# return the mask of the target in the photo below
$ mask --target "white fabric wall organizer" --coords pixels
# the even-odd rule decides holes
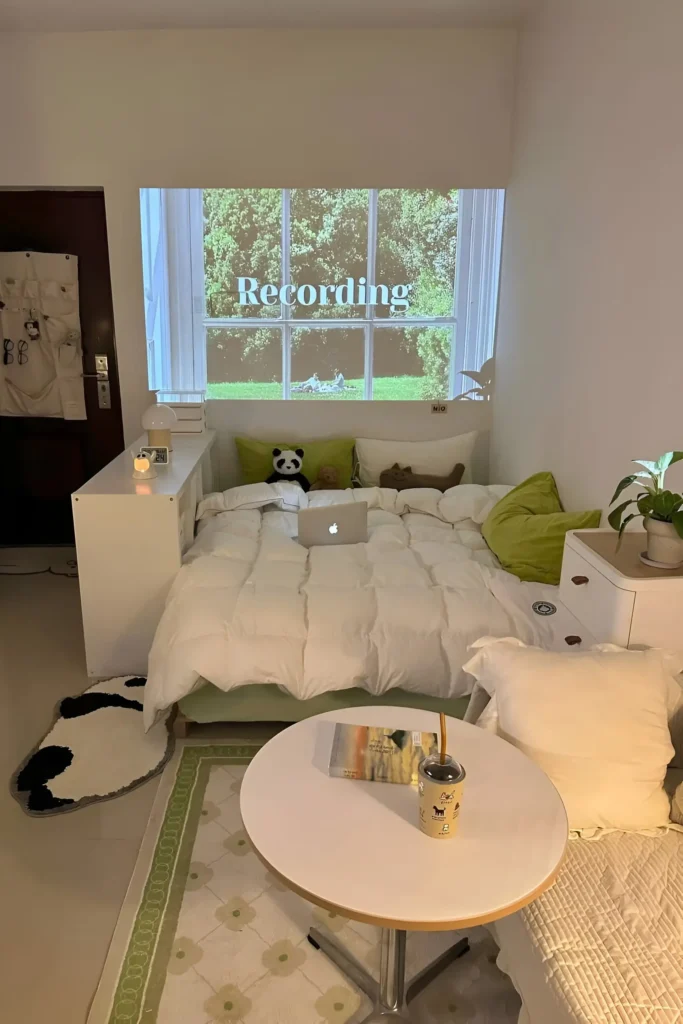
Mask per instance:
[[[75,255],[20,251],[0,253],[0,322],[2,345],[0,360],[0,415],[50,417],[78,420],[86,419],[83,383],[82,348],[79,311],[78,259]]]

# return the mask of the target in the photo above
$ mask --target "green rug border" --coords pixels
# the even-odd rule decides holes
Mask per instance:
[[[108,1020],[109,1024],[139,1024],[156,1021],[166,973],[166,969],[175,935],[200,815],[211,767],[221,763],[248,764],[264,743],[185,745],[179,761],[173,786],[166,805],[154,851],[119,974]]]

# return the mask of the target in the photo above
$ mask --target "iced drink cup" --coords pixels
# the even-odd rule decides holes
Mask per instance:
[[[419,821],[421,831],[432,838],[450,838],[456,833],[459,818],[465,775],[464,767],[447,754],[443,765],[438,754],[424,758],[418,769]]]

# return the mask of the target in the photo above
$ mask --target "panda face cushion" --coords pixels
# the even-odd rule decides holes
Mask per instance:
[[[298,482],[305,492],[309,490],[310,484],[307,478],[301,471],[305,451],[301,447],[293,451],[273,448],[273,473],[268,477],[266,482],[273,483],[280,481]]]

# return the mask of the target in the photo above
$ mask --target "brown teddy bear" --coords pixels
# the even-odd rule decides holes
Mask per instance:
[[[459,484],[465,469],[464,465],[460,463],[456,464],[452,472],[447,477],[441,477],[424,474],[413,473],[410,466],[402,468],[396,462],[392,467],[380,473],[380,486],[395,489],[399,491],[411,488],[432,488],[443,492]]]
[[[316,481],[310,487],[311,491],[317,490],[342,489],[338,477],[338,472],[336,467],[325,465],[320,467]]]

